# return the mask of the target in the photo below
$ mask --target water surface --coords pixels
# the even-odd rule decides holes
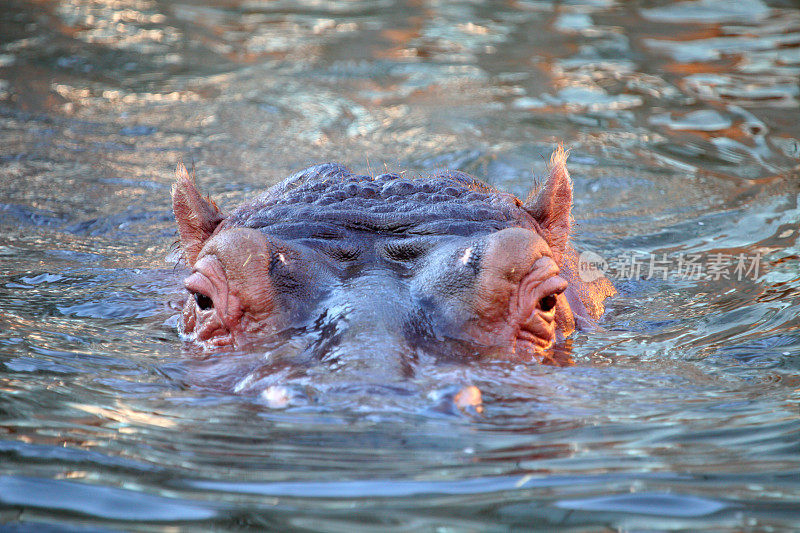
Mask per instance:
[[[506,530],[510,529],[767,531],[800,528],[800,277],[798,237],[800,178],[800,10],[792,2],[759,0],[507,2],[317,2],[81,0],[40,3],[9,0],[0,11],[0,523],[26,530],[52,525],[80,530],[253,529],[350,530]],[[574,335],[571,368],[491,363],[424,367],[393,390],[321,379],[283,408],[256,394],[230,394],[197,380],[215,367],[194,359],[175,329],[181,295],[168,193],[176,161],[196,166],[200,186],[228,209],[305,165],[336,159],[362,172],[459,168],[524,197],[559,140],[568,145],[575,190],[576,245],[605,259],[619,291],[597,333]],[[466,382],[483,393],[483,412],[460,412],[448,399]],[[699,271],[679,270],[693,260]]]

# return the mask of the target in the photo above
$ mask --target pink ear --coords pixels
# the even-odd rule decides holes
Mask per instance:
[[[567,152],[560,145],[551,155],[549,175],[545,184],[533,198],[533,192],[525,203],[524,207],[539,225],[545,239],[548,243],[554,255],[557,263],[561,264],[562,256],[568,245],[572,225],[571,212],[573,196],[572,191],[572,182],[566,167]]]
[[[209,197],[203,198],[195,187],[194,178],[189,175],[184,165],[180,163],[176,169],[176,179],[171,191],[173,211],[179,230],[181,246],[185,260],[189,266],[193,265],[206,240],[212,235],[215,229],[224,217],[213,201]]]

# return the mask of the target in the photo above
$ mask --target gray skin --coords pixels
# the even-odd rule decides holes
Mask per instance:
[[[371,364],[400,373],[409,371],[404,361],[420,351],[440,357],[463,359],[488,358],[568,364],[554,357],[554,348],[577,327],[591,325],[603,313],[603,300],[615,291],[605,277],[586,284],[576,276],[576,254],[570,246],[572,184],[566,168],[566,153],[560,148],[552,155],[549,174],[542,188],[525,202],[458,171],[408,178],[400,175],[359,176],[336,164],[319,165],[299,172],[225,216],[210,199],[201,195],[183,165],[177,169],[172,195],[184,261],[193,270],[184,283],[189,294],[181,318],[181,328],[191,341],[207,349],[246,351],[261,344],[294,346],[295,360],[307,365],[324,359],[343,346],[370,347]]]

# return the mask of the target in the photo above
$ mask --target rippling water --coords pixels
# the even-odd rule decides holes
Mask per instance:
[[[537,529],[766,531],[800,528],[800,277],[798,237],[800,178],[800,10],[794,2],[777,0],[444,2],[85,0],[42,2],[6,1],[0,8],[0,510],[0,524],[33,531],[49,526],[94,530],[269,528],[338,531],[434,529],[477,530]],[[172,170],[179,159],[196,166],[202,187],[229,208],[307,164],[337,159],[359,170],[460,168],[518,195],[525,195],[558,140],[569,146],[576,193],[577,245],[604,259],[619,291],[598,333],[576,335],[572,344],[573,368],[496,364],[426,367],[396,390],[319,384],[305,400],[277,409],[262,397],[218,392],[196,379],[214,369],[188,356],[175,330],[182,271],[174,265],[176,236],[168,206]],[[483,412],[459,412],[448,399],[466,382],[483,392]],[[700,270],[686,276],[680,268],[693,261]]]

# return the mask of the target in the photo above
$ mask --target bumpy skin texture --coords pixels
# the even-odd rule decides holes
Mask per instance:
[[[486,356],[526,360],[547,360],[549,349],[578,326],[590,326],[603,312],[603,300],[615,292],[605,277],[586,284],[577,277],[576,252],[570,247],[572,184],[566,168],[566,153],[560,148],[552,155],[549,175],[543,187],[524,202],[461,172],[446,172],[427,177],[408,177],[396,174],[358,176],[338,164],[323,164],[300,171],[225,217],[211,200],[200,196],[185,168],[179,165],[173,192],[173,203],[184,259],[193,271],[184,283],[190,294],[182,315],[182,331],[206,347],[240,347],[287,332],[328,328],[337,339],[375,336],[392,336],[409,351],[419,347],[451,355]]]

